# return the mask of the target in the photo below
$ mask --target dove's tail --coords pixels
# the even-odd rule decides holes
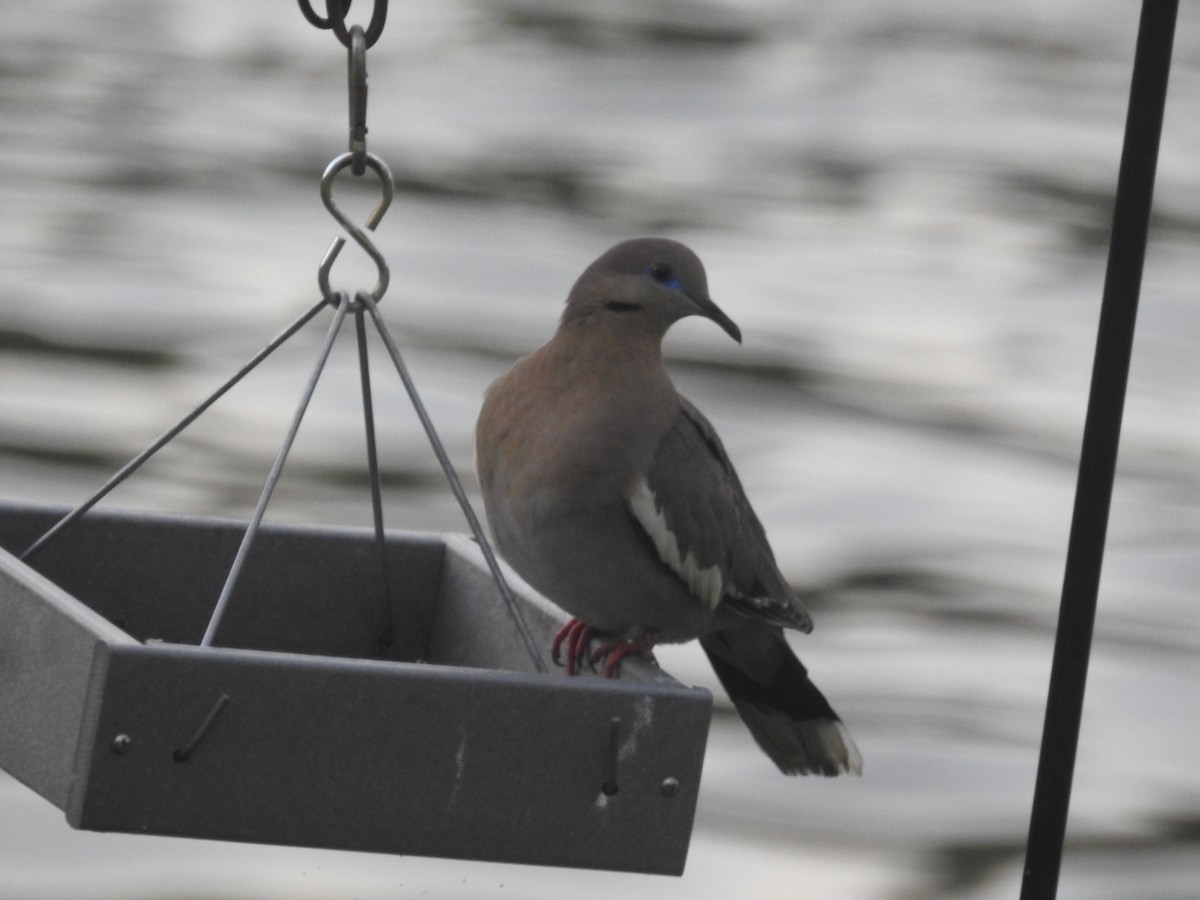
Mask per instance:
[[[715,632],[701,638],[701,644],[722,684],[758,744],[785,774],[815,774],[834,776],[844,773],[862,774],[862,757],[847,729],[822,694],[808,677],[807,670],[792,651],[781,628],[748,624],[744,627]]]

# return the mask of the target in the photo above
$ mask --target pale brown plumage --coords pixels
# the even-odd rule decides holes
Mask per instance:
[[[756,740],[785,773],[860,771],[861,759],[846,730],[790,650],[781,628],[811,631],[809,615],[776,566],[768,541],[715,431],[695,407],[676,392],[663,366],[661,342],[670,324],[688,315],[705,315],[740,341],[738,327],[710,300],[703,265],[687,247],[666,239],[640,239],[616,245],[587,268],[572,288],[557,334],[490,387],[476,428],[477,467],[489,522],[502,555],[530,584],[587,625],[613,636],[675,642],[698,638]]]

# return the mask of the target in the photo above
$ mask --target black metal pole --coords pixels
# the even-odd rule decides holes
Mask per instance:
[[[1059,617],[1020,900],[1053,900],[1057,892],[1109,512],[1149,222],[1178,3],[1174,0],[1143,0],[1121,162],[1118,179],[1111,240],[1061,600]]]

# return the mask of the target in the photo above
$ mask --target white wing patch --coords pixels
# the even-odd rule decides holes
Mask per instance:
[[[691,551],[685,557],[681,552],[679,541],[668,525],[658,506],[653,492],[644,478],[640,478],[635,485],[629,498],[630,508],[634,516],[651,538],[663,562],[682,579],[701,602],[710,610],[714,610],[722,600],[725,586],[718,566],[701,567]]]

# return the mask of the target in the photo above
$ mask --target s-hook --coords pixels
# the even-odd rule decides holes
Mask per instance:
[[[338,173],[354,163],[355,155],[352,151],[339,156],[329,163],[321,179],[320,192],[323,203],[334,218],[375,263],[378,277],[375,285],[370,294],[375,301],[380,300],[387,289],[390,279],[390,271],[386,261],[364,230],[353,224],[337,206],[333,198],[333,184]],[[365,165],[376,173],[380,181],[381,197],[375,209],[365,224],[366,229],[373,231],[382,219],[394,198],[394,181],[390,170],[384,162],[373,154],[365,153]],[[329,272],[346,242],[345,238],[339,236],[332,242],[318,269],[318,283],[323,297],[332,305],[338,304],[337,294],[330,287]],[[354,309],[362,308],[357,298],[354,302]]]

